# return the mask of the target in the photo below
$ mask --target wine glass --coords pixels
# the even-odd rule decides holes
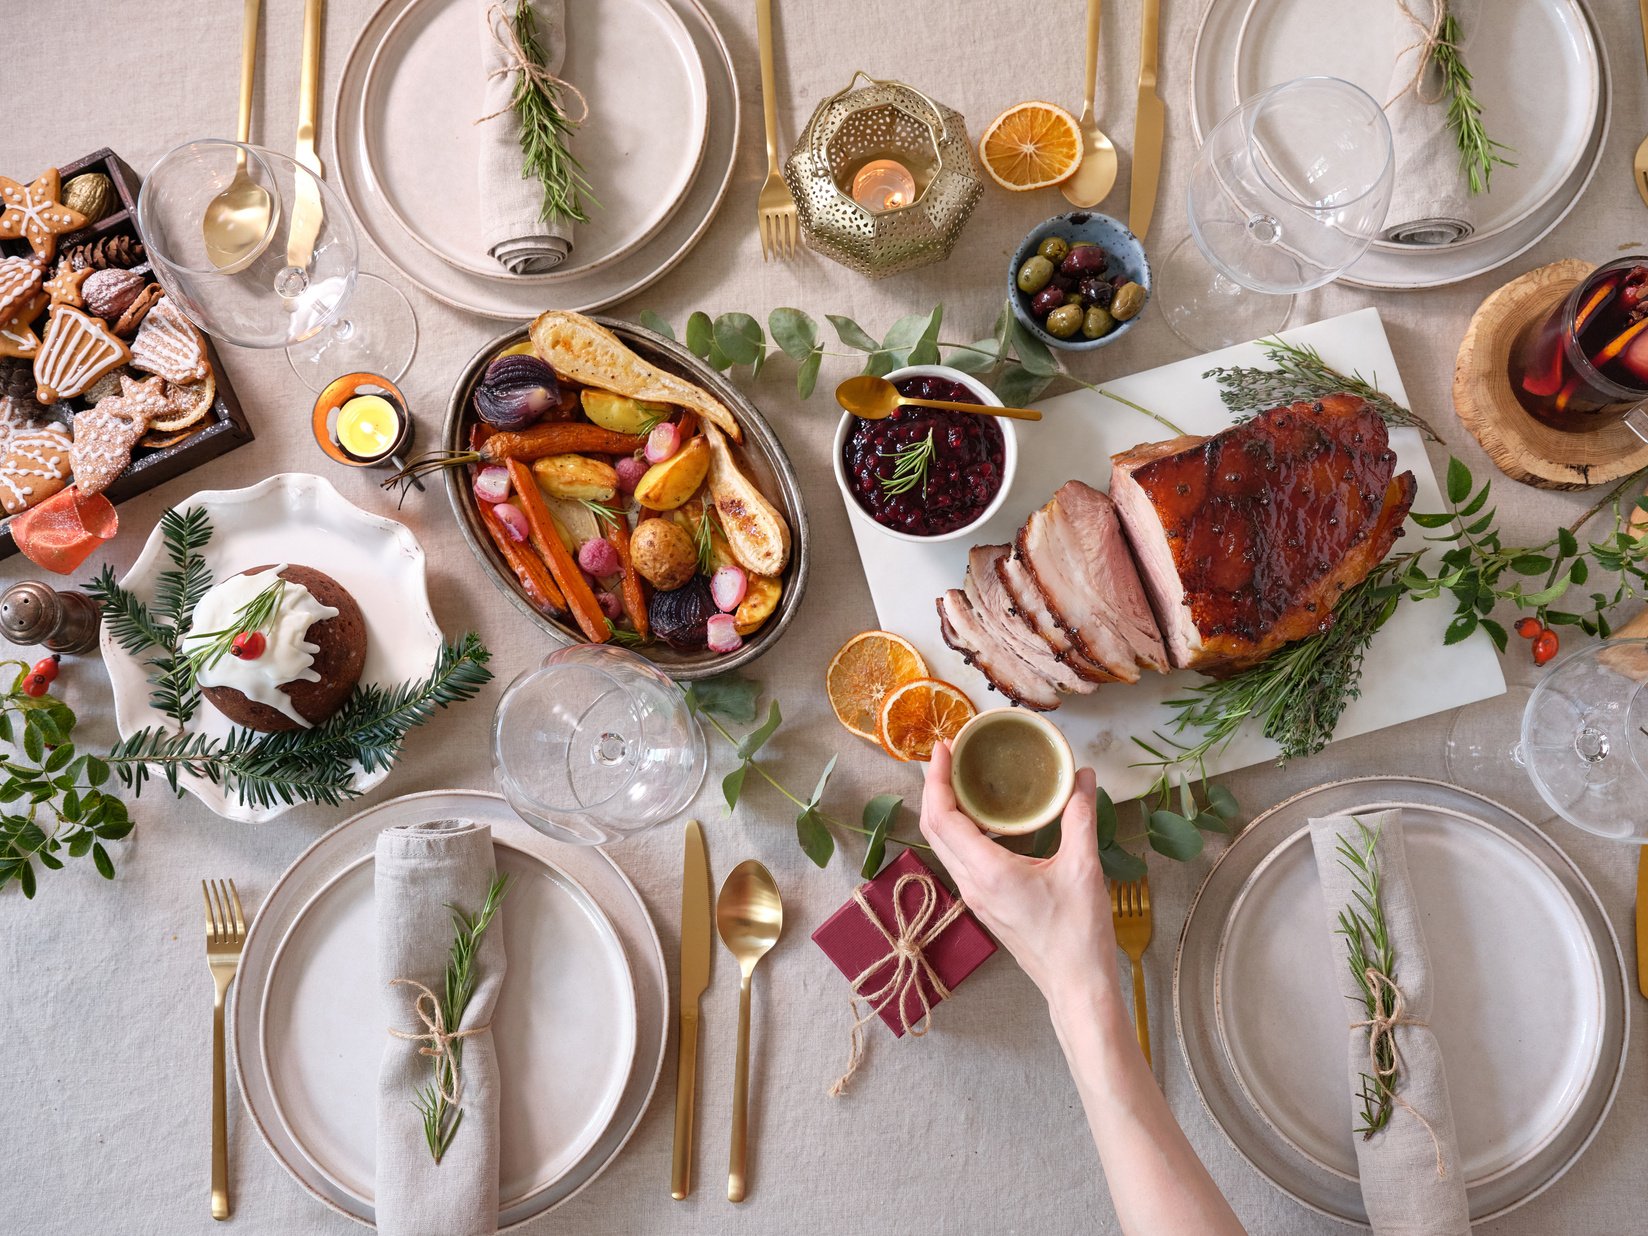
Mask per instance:
[[[707,767],[706,741],[682,691],[648,660],[613,645],[578,644],[549,654],[540,666],[517,677],[504,692],[494,716],[492,738],[494,768],[499,785],[514,810],[533,827],[558,840],[580,844],[603,844],[642,832],[677,816],[696,797]]]
[[[342,372],[367,371],[395,381],[405,373],[416,345],[417,325],[409,302],[391,283],[359,272],[357,235],[341,200],[321,178],[285,155],[219,138],[186,142],[165,154],[146,177],[137,204],[137,224],[159,283],[190,319],[205,332],[222,341],[250,348],[283,347],[298,377],[317,393]],[[222,269],[213,261],[202,226],[210,203],[230,186],[243,162],[246,177],[266,191],[272,202],[264,234],[250,259]]]
[[[1524,683],[1509,683],[1506,694],[1457,709],[1444,743],[1444,764],[1449,781],[1502,803],[1536,825],[1551,821],[1555,814],[1529,778],[1526,753],[1522,744],[1521,723],[1534,687]]]
[[[1393,188],[1393,149],[1389,124],[1379,104],[1361,88],[1334,77],[1312,76],[1279,84],[1244,101],[1206,136],[1192,171],[1188,193],[1189,236],[1171,252],[1162,270],[1156,300],[1176,335],[1202,352],[1277,333],[1286,325],[1296,293],[1329,283],[1365,253],[1383,223]]]
[[[1581,829],[1606,838],[1648,845],[1648,639],[1610,640],[1558,661],[1532,693],[1523,715],[1521,747],[1524,765],[1540,795],[1556,813]]]

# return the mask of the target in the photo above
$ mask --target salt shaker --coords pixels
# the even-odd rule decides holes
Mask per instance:
[[[72,590],[58,591],[41,581],[23,581],[9,588],[0,596],[0,634],[16,645],[44,644],[49,651],[62,654],[81,654],[93,651],[98,646],[100,613],[97,603],[83,592]]]

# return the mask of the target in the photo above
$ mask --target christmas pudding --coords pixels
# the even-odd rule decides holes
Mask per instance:
[[[213,586],[195,606],[190,631],[180,646],[189,659],[204,698],[235,723],[264,733],[308,728],[325,721],[341,707],[359,680],[366,653],[366,625],[354,597],[330,576],[307,566],[285,564],[254,567]]]

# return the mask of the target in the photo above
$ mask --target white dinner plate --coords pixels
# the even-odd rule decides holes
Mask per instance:
[[[495,840],[498,871],[511,881],[500,919],[507,975],[491,1022],[501,1084],[499,1206],[505,1210],[550,1187],[582,1159],[608,1126],[636,1056],[635,995],[627,959],[609,920],[582,887],[544,859]],[[308,1160],[331,1181],[364,1204],[374,1202],[377,1083],[387,1037],[381,1019],[372,856],[362,856],[326,884],[305,904],[278,947],[265,984],[259,1044],[265,1077],[280,1123]],[[419,1119],[408,1096],[406,1119]]]
[[[621,964],[633,985],[632,1047],[627,1054],[610,1044],[582,1048],[575,1068],[550,1070],[610,1077],[622,1054],[633,1055],[615,1106],[591,1145],[551,1183],[503,1205],[499,1223],[507,1229],[541,1215],[588,1186],[627,1143],[651,1100],[663,1060],[671,1010],[661,943],[641,897],[610,857],[595,847],[566,846],[551,841],[524,824],[497,794],[450,789],[406,796],[369,808],[322,836],[279,878],[259,908],[247,938],[231,1000],[229,1031],[237,1080],[248,1113],[277,1160],[311,1194],[336,1211],[370,1226],[375,1220],[370,1198],[343,1186],[309,1156],[326,1158],[324,1141],[303,1124],[305,1105],[335,1110],[320,1088],[329,1086],[356,1095],[350,1104],[368,1134],[349,1133],[349,1144],[371,1148],[372,1107],[383,1041],[375,997],[361,1001],[364,1014],[354,1026],[338,1025],[338,1046],[306,1045],[302,1062],[264,1052],[301,1022],[316,1025],[333,982],[310,990],[314,977],[347,972],[364,964],[345,955],[350,931],[370,971],[370,864],[378,834],[386,827],[443,818],[463,818],[490,824],[502,867],[527,881],[510,895],[503,918],[510,972],[497,1014],[500,1023],[521,1023],[524,1003],[548,1021],[543,1038],[525,1044],[512,1029],[497,1041],[506,1097],[501,1194],[529,1187],[527,1176],[542,1176],[512,1144],[525,1136],[546,1145],[566,1123],[559,1112],[530,1110],[576,1099],[584,1079],[546,1074],[552,1054],[577,1041],[564,1038],[566,1010],[551,1010],[548,992],[576,981],[579,1001],[588,1000],[591,974],[616,982]],[[569,931],[578,951],[561,957],[558,930]],[[331,959],[325,967],[295,962],[303,950]],[[309,1134],[301,1146],[282,1117]],[[376,975],[363,972],[362,982],[375,989]]]
[[[1491,192],[1476,199],[1477,231],[1468,241],[1446,246],[1422,246],[1377,242],[1339,281],[1357,286],[1401,290],[1447,285],[1495,269],[1532,247],[1566,217],[1596,174],[1611,123],[1612,93],[1609,67],[1584,0],[1504,0],[1472,36],[1479,93],[1493,134],[1516,148],[1517,168],[1496,168]],[[1192,125],[1199,140],[1243,98],[1263,87],[1308,72],[1346,76],[1381,100],[1389,95],[1389,48],[1394,46],[1395,11],[1373,6],[1322,6],[1307,0],[1210,0],[1194,46],[1191,80]],[[1553,74],[1550,90],[1528,92],[1526,75],[1517,68],[1502,73],[1482,67],[1548,62]]]
[[[457,254],[451,232],[437,217],[444,196],[425,185],[410,185],[396,164],[383,158],[385,185],[372,170],[378,137],[377,92],[368,89],[369,79],[386,80],[387,66],[372,72],[380,45],[407,12],[435,0],[385,0],[364,25],[343,67],[332,125],[332,161],[341,188],[362,231],[408,280],[445,304],[486,317],[522,321],[552,307],[586,312],[608,305],[652,282],[682,259],[703,235],[721,202],[732,174],[742,122],[737,82],[730,54],[713,20],[696,0],[624,0],[623,9],[664,6],[687,34],[701,75],[705,126],[694,161],[698,167],[677,204],[653,225],[645,222],[659,206],[652,196],[668,186],[629,180],[634,168],[621,169],[621,183],[632,187],[643,204],[640,216],[629,188],[623,200],[610,207],[598,183],[594,190],[610,219],[592,222],[593,242],[580,224],[573,268],[533,277],[510,276],[495,264],[484,273],[454,264],[413,232]],[[449,132],[483,113],[446,109],[446,82],[434,101],[417,105],[410,115]],[[607,105],[625,119],[651,120],[650,90],[641,106]],[[634,234],[638,228],[647,234],[627,247],[612,243],[621,234]],[[473,21],[480,38],[480,17],[455,0],[451,6]],[[660,40],[669,19],[655,14],[648,19]],[[583,8],[573,5],[568,31],[576,31]],[[478,46],[474,47],[473,89],[479,90]],[[402,224],[396,211],[413,208],[418,212]],[[420,23],[410,18],[402,32],[415,33]],[[467,187],[474,179],[472,167],[458,183]],[[468,168],[468,156],[456,157],[442,156]],[[675,152],[683,159],[690,151],[690,143]]]
[[[1310,790],[1256,819],[1219,859],[1193,904],[1182,936],[1175,976],[1175,1014],[1191,1075],[1217,1123],[1264,1175],[1306,1204],[1346,1221],[1363,1223],[1345,1054],[1348,1014],[1336,979],[1345,952],[1330,928],[1307,824],[1312,816],[1401,808],[1412,882],[1424,922],[1433,973],[1434,1007],[1428,1020],[1442,1048],[1473,1221],[1481,1221],[1521,1204],[1561,1175],[1583,1150],[1608,1111],[1622,1068],[1628,1033],[1627,995],[1618,944],[1594,893],[1571,862],[1538,830],[1497,804],[1443,783],[1369,777]]]
[[[552,273],[513,276],[481,246],[483,188],[477,183],[476,162],[486,84],[479,67],[485,33],[476,0],[410,0],[401,10],[370,57],[364,81],[361,143],[363,170],[382,195],[383,206],[414,240],[457,268],[488,278],[543,284],[574,279],[625,257],[652,236],[678,208],[699,169],[707,136],[707,87],[703,63],[685,24],[665,0],[603,0],[599,5],[569,5],[568,48],[560,76],[577,85],[589,103],[589,115],[570,144],[591,185],[589,222],[576,225],[572,255]]]
[[[178,510],[201,508],[208,512],[215,532],[202,552],[215,583],[255,566],[284,563],[309,566],[332,576],[355,598],[365,621],[368,645],[360,682],[387,686],[426,677],[433,667],[443,639],[427,598],[424,552],[410,530],[398,522],[353,506],[326,480],[307,473],[281,473],[244,489],[201,491],[179,504]],[[102,652],[110,674],[117,726],[123,738],[145,727],[176,725],[151,704],[146,652],[134,656],[121,649],[106,625],[101,634]],[[253,806],[241,803],[233,790],[183,772],[178,783],[223,818],[258,824],[290,811],[290,805]],[[141,599],[152,600],[157,576],[171,568],[158,521],[138,558],[120,582]],[[236,727],[203,700],[185,730],[226,739]],[[357,770],[353,787],[363,793],[380,784],[391,770],[382,767],[371,773]]]

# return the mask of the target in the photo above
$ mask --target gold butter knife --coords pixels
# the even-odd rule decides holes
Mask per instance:
[[[1644,997],[1648,997],[1648,846],[1639,848],[1639,859],[1636,902],[1636,946],[1639,989]]]
[[[700,998],[709,981],[712,946],[712,889],[701,823],[689,820],[685,833],[681,912],[680,998],[675,1129],[671,1185],[672,1198],[686,1199],[691,1189],[691,1166]]]
[[[1143,242],[1151,223],[1157,195],[1165,128],[1165,107],[1157,92],[1159,29],[1159,0],[1143,0],[1137,107],[1133,148],[1128,227]]]
[[[287,267],[302,271],[309,265],[318,233],[324,218],[324,211],[316,179],[324,174],[315,143],[323,13],[323,0],[305,0],[303,40],[299,95],[299,116],[294,159],[313,175],[298,175],[295,179],[295,195],[287,249]]]

